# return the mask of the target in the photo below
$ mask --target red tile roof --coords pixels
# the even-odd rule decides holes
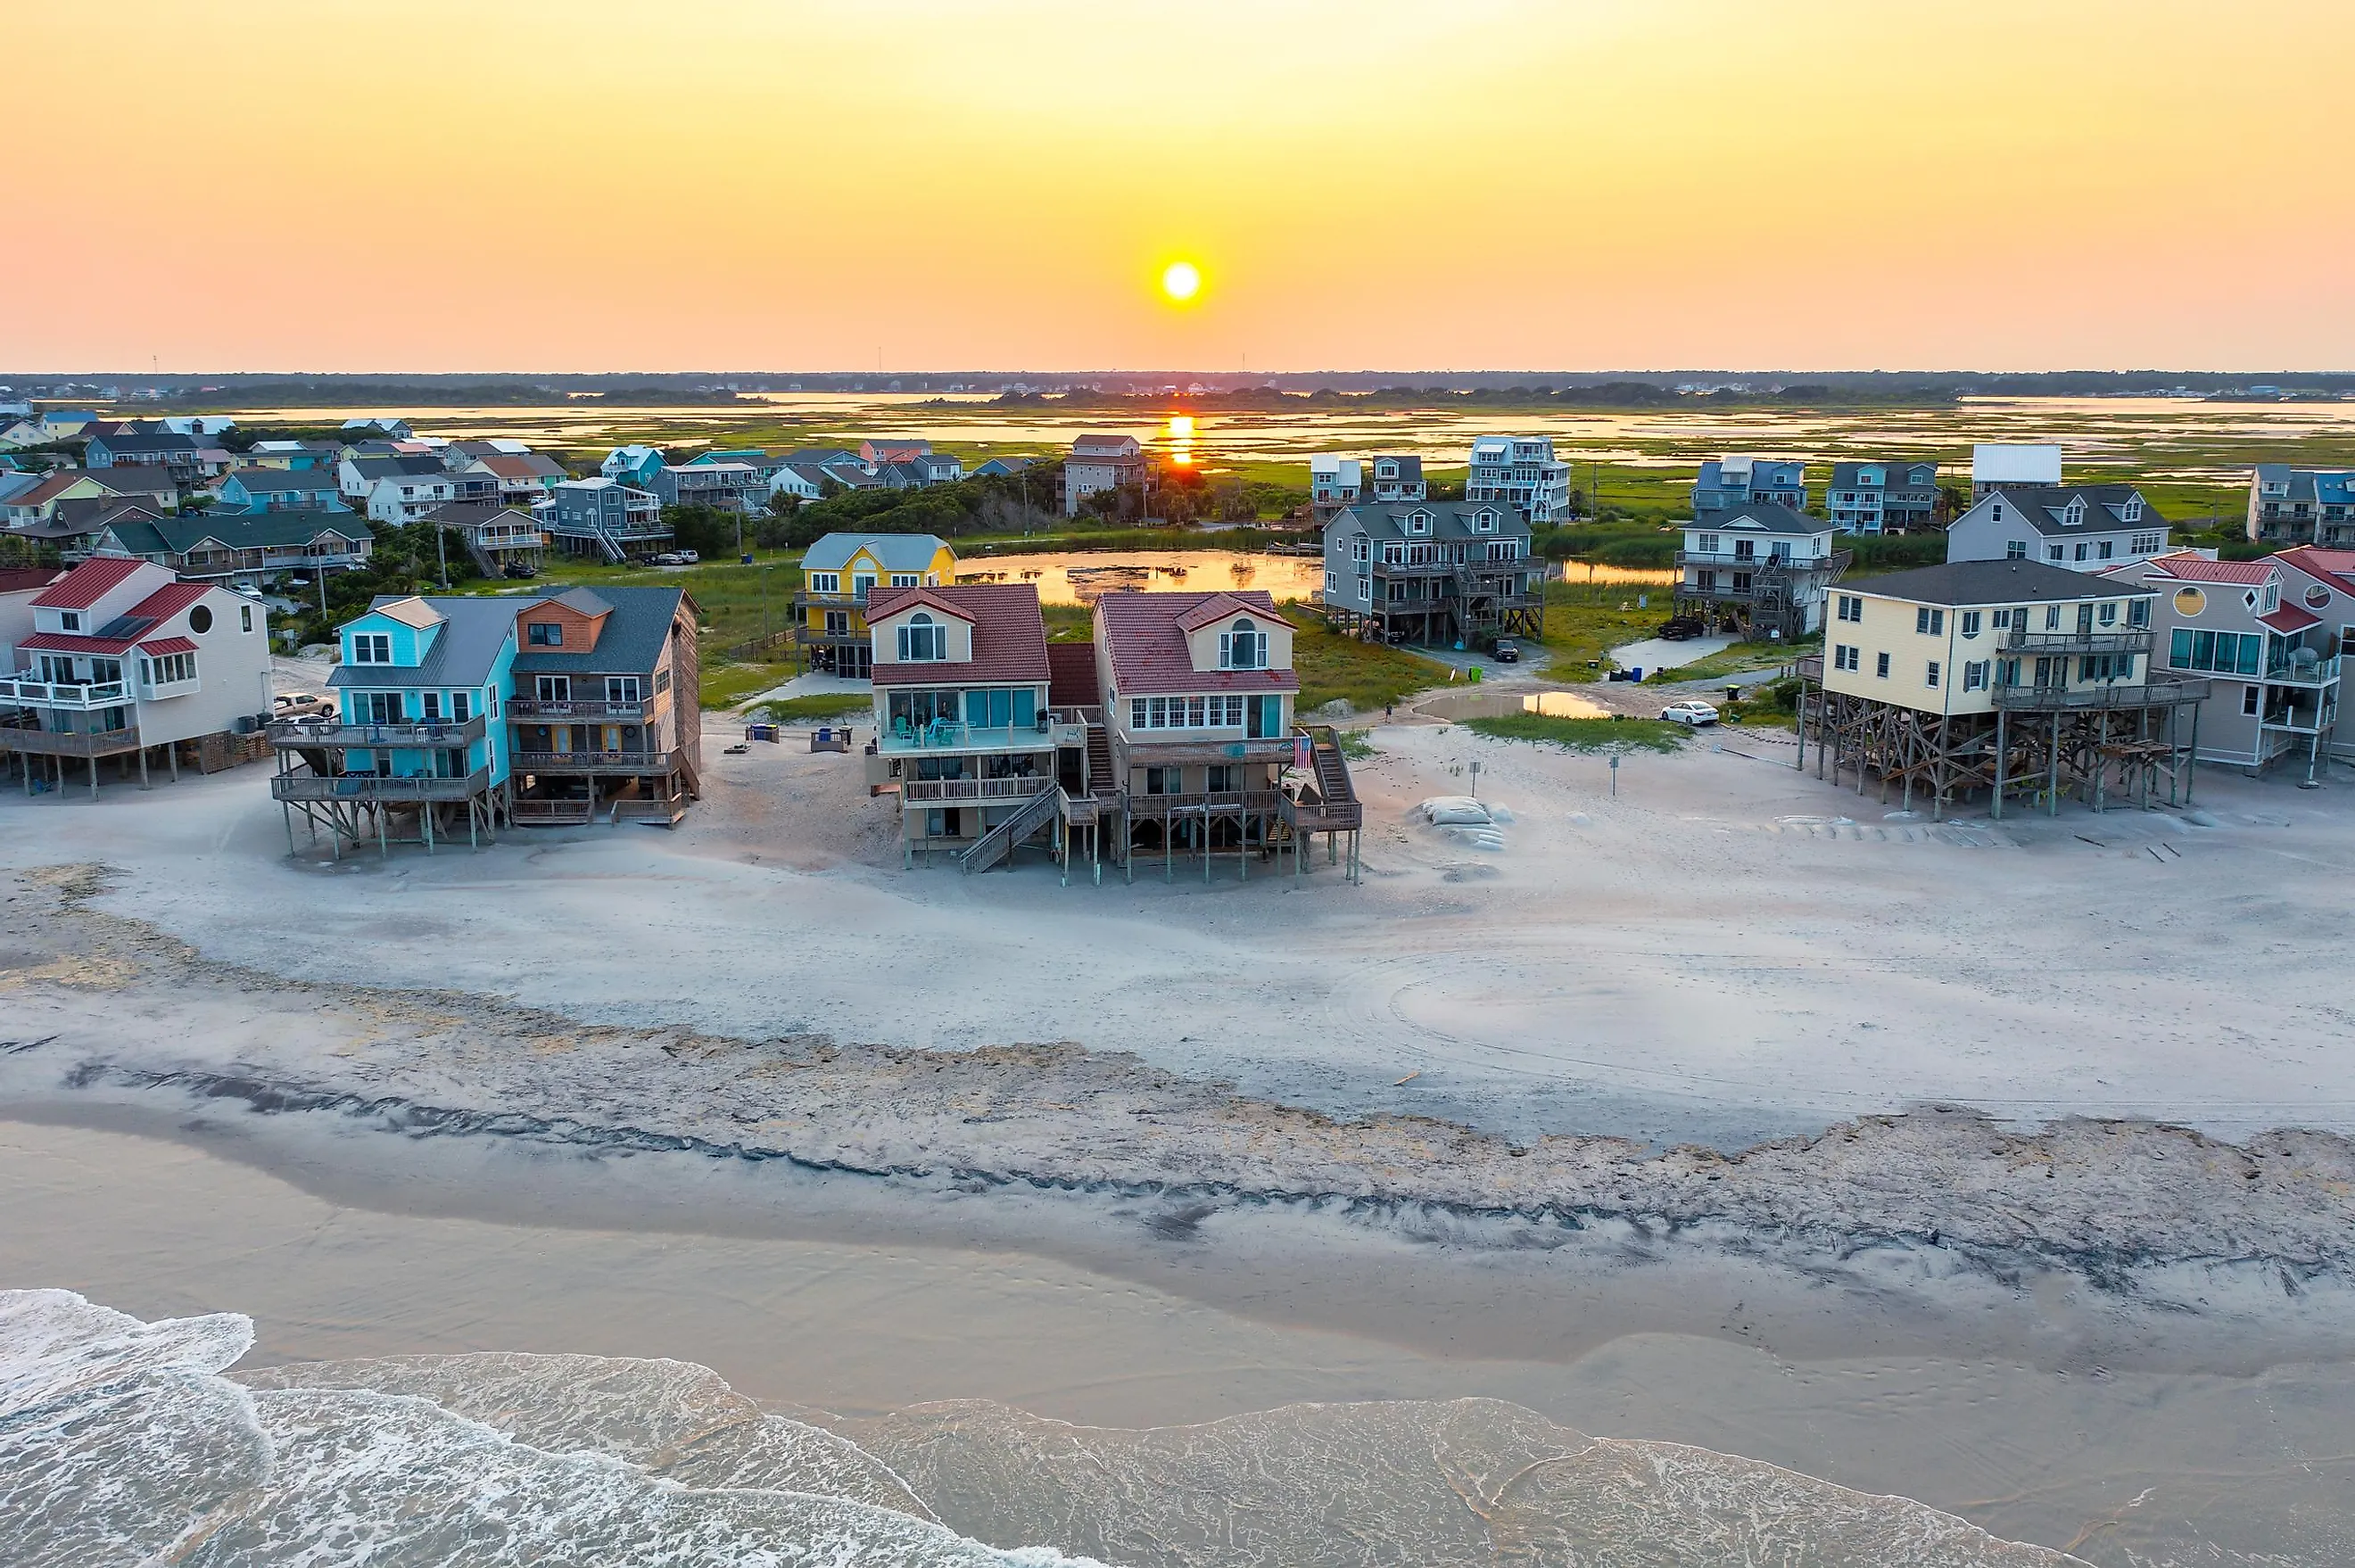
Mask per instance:
[[[943,596],[943,590],[937,587],[870,589],[866,615],[870,623],[920,603],[931,606],[959,620],[970,623],[976,622],[978,613],[954,599]]]
[[[104,596],[149,564],[133,558],[93,557],[73,569],[63,579],[34,599],[34,607],[70,610],[88,610]]]
[[[2259,621],[2278,633],[2292,635],[2320,624],[2320,618],[2306,610],[2296,606],[2285,605],[2278,609],[2258,617]]]
[[[1114,687],[1122,697],[1154,694],[1298,691],[1300,683],[1292,670],[1195,670],[1182,619],[1212,601],[1231,601],[1244,612],[1281,622],[1270,595],[1257,589],[1228,592],[1120,592],[1104,595],[1098,603],[1098,620],[1108,646]]]
[[[2260,585],[2271,580],[2275,569],[2269,560],[2234,561],[2212,560],[2199,557],[2178,554],[2155,559],[2151,564],[2165,575],[2179,580]]]
[[[1048,683],[1050,678],[1047,640],[1034,583],[964,583],[946,586],[871,591],[866,613],[870,623],[920,603],[970,622],[974,658],[964,663],[874,663],[872,676],[876,686]]]
[[[205,584],[175,581],[165,585],[133,607],[127,613],[148,617],[159,623],[171,618],[206,596],[213,589]]]
[[[1100,679],[1092,642],[1049,642],[1047,651],[1050,671],[1050,704],[1058,708],[1094,706],[1102,702]]]
[[[1189,634],[1208,624],[1241,614],[1251,613],[1289,627],[1293,624],[1271,611],[1254,603],[1246,603],[1231,592],[1218,592],[1205,598],[1202,603],[1178,619],[1177,624]]]
[[[2333,549],[2302,544],[2282,551],[2271,559],[2341,592],[2355,593],[2355,551]]]

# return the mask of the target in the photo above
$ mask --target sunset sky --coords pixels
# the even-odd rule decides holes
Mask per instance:
[[[500,370],[976,368],[2355,368],[2355,215],[2344,82],[2355,19],[2348,0],[875,0],[822,6],[784,0],[415,0],[391,6],[345,0],[30,0],[9,7],[7,118],[17,137],[0,370]],[[1158,286],[1173,260],[1199,265],[1201,292],[1179,307]]]

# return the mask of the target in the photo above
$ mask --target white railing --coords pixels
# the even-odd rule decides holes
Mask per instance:
[[[0,701],[13,700],[23,705],[82,710],[122,705],[130,699],[127,683],[121,681],[107,683],[48,682],[32,677],[29,672],[0,682]]]

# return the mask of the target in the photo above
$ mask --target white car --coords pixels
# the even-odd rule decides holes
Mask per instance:
[[[1719,709],[1708,702],[1697,699],[1688,699],[1672,703],[1663,709],[1659,716],[1662,721],[1679,723],[1691,727],[1701,727],[1720,722]]]

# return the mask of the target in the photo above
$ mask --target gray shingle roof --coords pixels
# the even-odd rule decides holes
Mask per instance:
[[[1852,581],[1840,585],[1843,591],[1939,605],[2001,605],[2019,602],[2069,601],[2152,595],[2156,590],[2027,560],[1953,562]]]
[[[556,649],[521,645],[514,668],[519,677],[535,674],[651,674],[659,660],[682,600],[682,589],[660,586],[611,587],[592,592],[578,588],[550,597],[584,614],[608,613],[595,647],[588,650]],[[505,600],[511,621],[527,604],[541,601]]]
[[[292,509],[262,514],[208,513],[157,518],[146,523],[125,523],[116,528],[117,538],[136,553],[167,552],[181,555],[209,538],[232,549],[302,545],[327,532],[351,541],[370,538],[369,526],[354,513],[315,509]],[[125,530],[139,530],[140,539],[154,539],[155,544],[134,544]]]
[[[1885,490],[1935,489],[1936,464],[1929,460],[1900,460],[1892,461],[1838,463],[1833,466],[1831,488],[1837,490],[1876,488]],[[1859,471],[1874,467],[1882,471],[1884,478],[1879,486],[1866,486],[1859,477]],[[1918,483],[1911,477],[1910,471],[1918,467],[1928,471]]]
[[[2077,537],[2090,533],[2166,527],[2166,519],[2146,500],[2140,518],[2129,523],[2108,508],[2121,507],[2139,491],[2132,485],[2097,485],[2047,487],[2005,486],[1989,492],[1981,504],[1998,499],[2009,503],[2031,528],[2047,536]],[[2084,522],[2073,527],[2063,520],[2070,501],[2080,496],[2085,501]]]
[[[416,667],[337,665],[327,678],[330,687],[379,689],[404,688],[467,688],[482,687],[488,679],[502,649],[514,633],[517,603],[506,598],[423,596],[423,602],[443,618],[443,623],[424,662]],[[404,601],[409,595],[380,595],[370,602],[370,612]]]
[[[919,572],[928,570],[945,542],[932,535],[829,533],[811,544],[802,560],[803,571],[842,571],[863,545],[885,571]]]
[[[1364,504],[1346,507],[1332,527],[1355,521],[1369,538],[1380,539],[1446,539],[1526,537],[1530,528],[1512,505],[1503,502],[1431,501]],[[1432,526],[1428,534],[1409,534],[1403,520],[1417,511],[1431,515]],[[1495,515],[1495,525],[1485,531],[1472,528],[1474,514],[1485,511]]]
[[[1755,501],[1700,514],[1685,528],[1733,532],[1756,532],[1803,536],[1833,531],[1834,526],[1830,521],[1804,514],[1771,501]]]

